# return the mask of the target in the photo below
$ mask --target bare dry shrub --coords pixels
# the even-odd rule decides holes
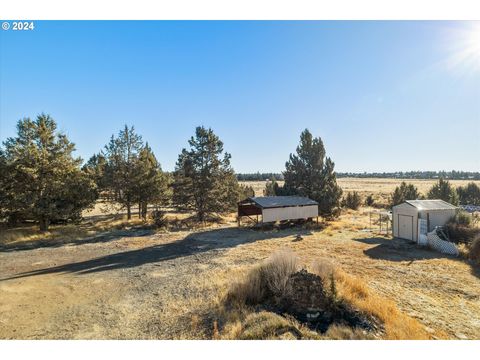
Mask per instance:
[[[297,256],[291,250],[282,250],[273,254],[263,266],[262,269],[263,275],[267,288],[275,295],[279,297],[285,297],[287,290],[287,283],[290,276],[298,270],[299,264]]]
[[[261,302],[267,295],[271,295],[277,298],[284,298],[287,294],[288,290],[287,286],[287,282],[291,274],[297,271],[299,262],[295,254],[289,250],[281,250],[276,252],[262,264],[252,269],[248,274],[244,282],[235,283],[227,296],[227,300],[241,304],[256,304]]]
[[[335,272],[335,267],[333,262],[328,259],[324,258],[320,259],[318,259],[313,263],[312,268],[313,273],[321,277],[324,282],[325,283],[329,283],[328,282],[330,278],[331,274]]]

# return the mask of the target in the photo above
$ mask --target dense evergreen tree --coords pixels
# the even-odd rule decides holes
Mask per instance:
[[[459,200],[460,204],[467,205],[473,205],[480,206],[480,187],[473,182],[469,182],[466,186],[461,186],[457,187],[457,191],[459,198]]]
[[[105,172],[106,160],[103,154],[99,153],[100,154],[95,154],[83,165],[82,169],[95,183],[97,187],[97,197],[99,197],[100,192],[106,189],[107,185],[105,182]]]
[[[95,185],[88,175],[80,169],[81,159],[73,156],[75,145],[69,141],[66,135],[58,132],[56,123],[49,115],[41,114],[33,121],[28,118],[19,121],[17,125],[17,136],[13,138],[8,138],[3,144],[6,149],[1,151],[0,158],[1,176],[0,204],[4,216],[8,218],[11,224],[18,220],[33,219],[37,221],[41,230],[48,230],[50,222],[61,220],[66,221],[80,218],[82,210],[93,204],[96,196]]]
[[[406,182],[402,182],[400,186],[396,188],[392,194],[391,195],[391,206],[394,206],[402,203],[406,201],[407,200],[415,200],[421,198],[421,194],[419,193],[417,188],[412,184],[406,184]]]
[[[204,221],[209,214],[216,213],[222,213],[234,209],[239,196],[239,186],[233,170],[230,165],[230,154],[224,152],[222,141],[216,136],[212,130],[197,126],[195,134],[189,141],[190,148],[182,150],[177,162],[174,174],[173,195],[173,201],[180,208],[196,211],[198,221]]]
[[[302,132],[300,139],[300,143],[296,150],[296,154],[290,154],[289,160],[286,164],[286,171],[283,173],[285,181],[283,189],[279,189],[279,193],[283,195],[289,195],[296,194],[308,197],[315,200],[319,203],[319,211],[320,215],[328,217],[335,215],[339,207],[342,191],[336,181],[336,176],[334,170],[334,164],[332,160],[326,156],[325,149],[321,138],[313,138],[312,134],[307,129]]]
[[[438,182],[434,184],[427,194],[427,199],[440,199],[455,205],[459,204],[458,203],[458,195],[454,187],[446,180],[440,178]]]
[[[165,205],[169,199],[169,179],[167,175],[161,171],[161,167],[151,149],[147,143],[140,151],[135,167],[135,188],[134,197],[139,206],[139,214],[145,221],[147,217],[148,204]]]
[[[126,124],[124,129],[120,131],[116,138],[112,135],[110,141],[105,147],[104,155],[106,160],[104,181],[107,186],[114,196],[115,201],[124,206],[127,210],[127,218],[131,220],[131,208],[136,202],[136,198],[135,193],[137,189],[136,169],[138,157],[143,147],[142,139],[140,135],[136,134],[133,127],[129,128]]]

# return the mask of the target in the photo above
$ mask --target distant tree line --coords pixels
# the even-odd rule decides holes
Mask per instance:
[[[237,174],[237,177],[238,181],[259,181],[276,180],[283,181],[284,177],[282,173],[262,173],[258,172],[256,173],[241,173]]]
[[[437,183],[434,184],[425,195],[421,194],[413,184],[407,184],[403,181],[394,191],[391,196],[391,205],[393,206],[405,202],[406,200],[427,199],[438,199],[443,200],[454,205],[471,205],[480,206],[480,187],[473,182],[471,182],[464,186],[455,187],[447,180],[440,178]]]
[[[406,179],[441,179],[439,178],[454,180],[480,180],[480,172],[457,171],[453,170],[451,171],[418,171],[396,172],[365,172],[361,173],[347,172],[337,172],[337,177],[340,178],[350,177],[357,178],[383,178]]]

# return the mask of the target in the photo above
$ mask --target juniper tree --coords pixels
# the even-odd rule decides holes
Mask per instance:
[[[209,214],[222,213],[234,209],[239,196],[239,186],[230,162],[231,155],[223,150],[223,143],[212,130],[197,126],[195,134],[189,141],[189,149],[183,149],[178,158],[174,174],[173,195],[173,201],[179,208],[196,211],[198,221],[204,221]]]
[[[417,188],[412,184],[406,184],[406,182],[402,182],[400,186],[396,187],[394,191],[391,195],[391,206],[394,206],[402,203],[406,201],[407,200],[415,200],[421,198],[421,194],[419,193]]]
[[[280,195],[280,192],[278,183],[275,178],[274,176],[271,181],[267,181],[265,185],[265,188],[263,192],[264,196],[275,196]]]
[[[89,175],[91,179],[95,182],[99,191],[100,191],[106,188],[105,177],[105,173],[106,161],[105,156],[101,153],[92,155],[89,160],[83,165],[82,170]]]
[[[57,124],[49,115],[41,114],[34,120],[25,118],[17,123],[17,136],[9,138],[3,143],[5,148],[1,153],[1,184],[0,203],[6,216],[13,222],[17,219],[33,219],[37,221],[41,230],[47,230],[51,222],[57,220],[69,220],[78,219],[81,215],[82,210],[93,204],[95,200],[95,184],[80,168],[82,158],[72,156],[76,146],[69,141],[66,135],[57,131]]]
[[[134,128],[125,125],[124,129],[120,131],[116,138],[112,135],[110,141],[105,147],[104,155],[106,159],[105,170],[105,177],[104,179],[106,186],[113,195],[115,200],[127,209],[127,218],[131,220],[131,206],[135,203],[136,179],[135,175],[136,165],[140,152],[143,147],[142,139],[140,135],[136,134]]]
[[[455,205],[459,204],[458,203],[458,195],[455,189],[447,180],[440,178],[438,182],[434,184],[427,194],[427,199],[440,199]]]
[[[457,191],[459,198],[459,202],[462,204],[469,205],[473,205],[480,206],[480,187],[476,184],[474,182],[470,182],[465,186],[461,186],[457,187]]]
[[[343,199],[342,204],[343,206],[351,209],[356,210],[361,206],[362,200],[358,192],[354,191],[352,192],[348,192],[345,198]]]
[[[318,202],[320,215],[328,217],[333,216],[337,213],[340,203],[342,192],[336,181],[336,176],[334,170],[334,162],[328,157],[326,157],[326,152],[322,141],[320,137],[314,138],[307,128],[301,133],[300,142],[296,150],[296,154],[290,154],[289,160],[286,164],[286,171],[283,173],[285,181],[283,189],[279,189],[279,193],[283,195],[291,195],[295,194],[308,197]]]
[[[161,167],[156,158],[153,152],[147,143],[140,151],[135,167],[135,186],[134,197],[139,206],[139,215],[146,221],[148,204],[162,205],[168,203],[169,191],[168,187],[169,183],[168,176],[162,172]]]

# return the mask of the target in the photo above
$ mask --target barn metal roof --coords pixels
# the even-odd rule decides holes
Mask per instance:
[[[265,208],[288,207],[299,206],[318,205],[319,204],[315,201],[306,197],[292,196],[267,196],[265,197],[250,197],[249,199],[254,202],[261,207]]]
[[[411,205],[420,210],[447,210],[456,209],[457,207],[447,202],[437,199],[439,200],[407,200],[406,202]]]

